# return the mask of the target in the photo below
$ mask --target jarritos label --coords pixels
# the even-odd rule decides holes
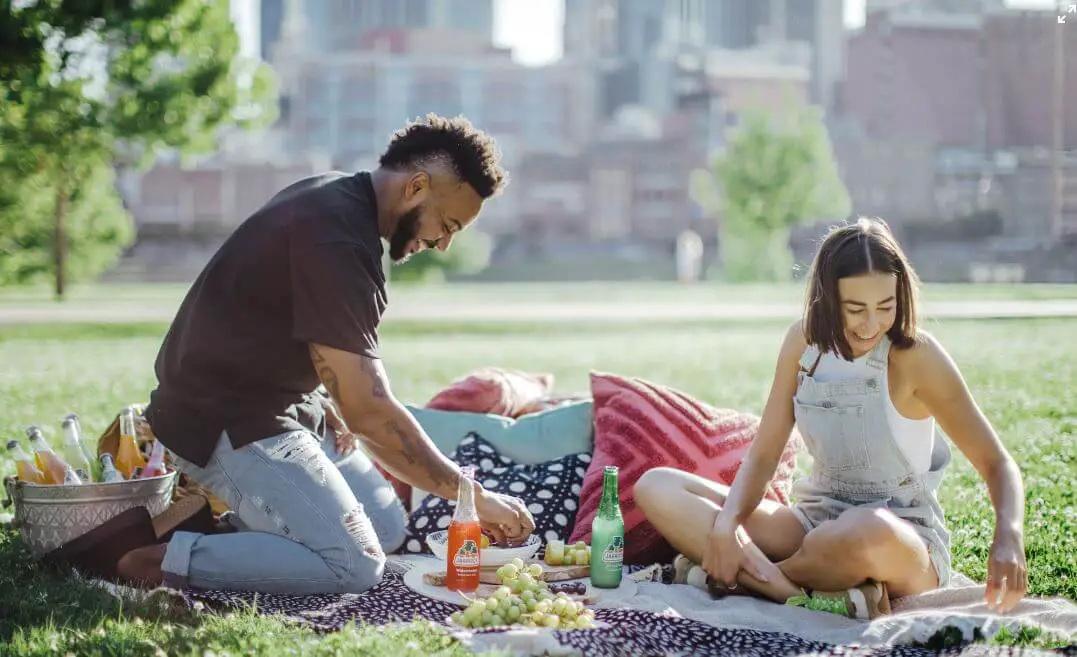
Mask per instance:
[[[479,549],[474,540],[465,540],[455,554],[453,558],[453,565],[458,569],[464,570],[467,569],[477,569],[480,565],[480,556]]]
[[[619,567],[623,564],[624,546],[624,539],[620,536],[615,536],[610,541],[602,553],[601,559],[606,565]]]

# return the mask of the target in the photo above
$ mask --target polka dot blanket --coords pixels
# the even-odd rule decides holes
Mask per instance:
[[[447,625],[446,620],[458,607],[422,596],[405,586],[401,572],[388,568],[382,582],[365,593],[292,596],[214,591],[185,591],[188,602],[200,602],[211,608],[236,608],[253,607],[261,614],[281,616],[320,632],[335,632],[351,622],[378,625],[425,620],[444,625],[446,630],[477,651],[496,646],[510,646],[519,654],[569,654],[590,657],[618,657],[630,655],[690,655],[694,656],[743,655],[763,657],[782,655],[814,655],[922,657],[940,654],[937,650],[914,647],[874,648],[831,645],[805,640],[790,634],[740,629],[724,629],[681,617],[633,609],[596,609],[596,619],[606,625],[597,629],[568,631],[534,630],[506,630],[460,631]],[[1002,647],[972,646],[945,654],[983,656],[1029,654]],[[667,566],[664,577],[672,574]]]

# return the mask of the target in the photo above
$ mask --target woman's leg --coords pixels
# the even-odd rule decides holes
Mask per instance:
[[[706,542],[717,515],[729,492],[729,488],[696,475],[669,468],[656,468],[645,473],[635,484],[634,492],[635,500],[647,518],[670,544],[693,562],[701,563]],[[800,595],[803,591],[771,562],[789,558],[797,551],[805,537],[805,529],[789,507],[764,499],[744,523],[744,528],[752,542],[745,548],[770,581],[761,583],[742,569],[738,576],[738,584],[775,601],[782,602],[795,595]]]
[[[868,580],[884,583],[892,599],[937,588],[938,578],[925,543],[910,524],[884,509],[853,508],[844,512],[836,519],[824,522],[807,534],[798,550],[777,565],[792,582],[814,590],[830,592],[841,591],[855,587]]]

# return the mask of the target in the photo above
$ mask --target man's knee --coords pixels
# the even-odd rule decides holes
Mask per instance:
[[[407,532],[407,516],[401,504],[397,503],[386,509],[382,510],[376,519],[375,528],[383,549],[385,553],[390,554],[395,553],[404,543]]]
[[[354,593],[365,591],[378,583],[383,575],[386,561],[386,554],[378,535],[370,518],[361,503],[344,516],[342,520],[346,536],[346,544],[344,557],[337,570],[340,577],[343,592]]]
[[[341,574],[340,584],[342,593],[363,593],[378,584],[383,577],[387,558],[383,552],[375,555],[363,551],[352,555],[350,567]]]

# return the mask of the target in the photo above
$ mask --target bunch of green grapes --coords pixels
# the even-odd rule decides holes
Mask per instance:
[[[545,562],[552,566],[579,565],[589,565],[591,558],[591,548],[583,540],[567,546],[563,541],[557,540],[548,542],[545,553]]]
[[[473,600],[466,610],[455,612],[451,619],[460,626],[476,629],[512,625],[558,629],[590,629],[595,627],[593,610],[587,608],[581,603],[572,599],[565,593],[552,594],[547,583],[541,580],[542,568],[538,563],[525,567],[521,559],[516,560],[499,568],[496,574],[502,585],[487,598]]]

